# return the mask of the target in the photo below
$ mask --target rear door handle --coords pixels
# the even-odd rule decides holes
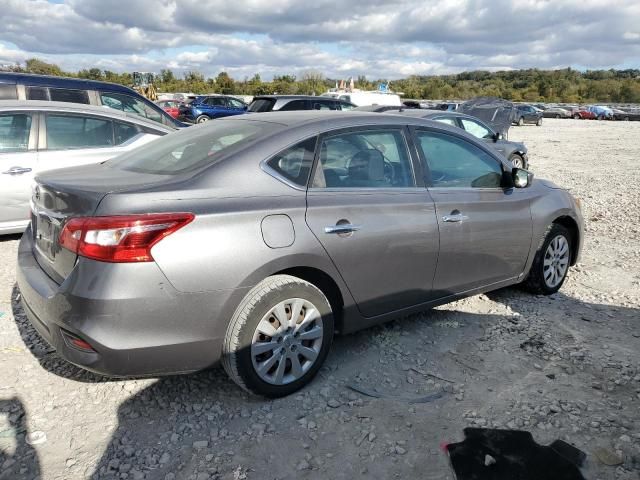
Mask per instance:
[[[338,234],[351,233],[360,230],[362,226],[350,224],[336,224],[338,225],[328,226],[323,229],[326,234]]]
[[[461,214],[462,213],[458,213],[456,214],[446,215],[442,217],[443,221],[446,222],[456,223],[468,220],[469,217]]]
[[[33,168],[21,167],[11,167],[9,170],[2,172],[3,174],[16,175],[31,172]]]

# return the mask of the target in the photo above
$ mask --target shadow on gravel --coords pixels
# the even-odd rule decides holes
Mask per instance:
[[[11,234],[9,235],[4,235],[0,236],[0,245],[5,242],[15,241],[19,241],[22,236],[22,234]]]
[[[0,399],[0,480],[15,480],[40,478],[40,463],[36,449],[25,441],[28,434],[26,412],[22,401],[17,397],[6,399]]]

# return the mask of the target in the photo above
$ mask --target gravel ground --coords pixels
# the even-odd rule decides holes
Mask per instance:
[[[114,381],[87,373],[62,361],[35,334],[15,300],[15,260],[18,237],[2,238],[0,247],[0,479],[65,479],[88,478],[158,479],[349,479],[354,478],[453,479],[447,458],[440,449],[440,443],[460,440],[465,426],[497,427],[529,430],[543,445],[561,437],[589,454],[584,474],[590,479],[640,479],[640,197],[639,193],[640,122],[606,122],[545,119],[544,125],[513,128],[510,138],[525,141],[530,150],[532,171],[570,189],[582,200],[588,231],[581,263],[573,269],[561,292],[550,297],[533,296],[513,288],[474,297],[336,340],[327,362],[314,382],[297,394],[273,402],[248,396],[229,381],[220,367],[189,376]],[[593,452],[602,447],[617,465],[605,466]]]

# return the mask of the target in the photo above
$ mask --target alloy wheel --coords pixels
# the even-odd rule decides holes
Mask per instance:
[[[252,362],[255,372],[263,381],[275,385],[285,385],[295,381],[303,376],[314,364],[321,350],[323,339],[323,321],[318,309],[309,301],[299,298],[292,298],[280,302],[276,305],[261,319],[256,328],[251,346],[251,354]]]
[[[562,235],[558,235],[552,239],[548,246],[544,256],[543,265],[543,275],[545,284],[550,288],[554,288],[560,284],[567,272],[569,264],[569,256],[570,252],[568,240]]]

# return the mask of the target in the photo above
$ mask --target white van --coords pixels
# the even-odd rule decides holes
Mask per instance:
[[[377,105],[402,106],[402,103],[398,94],[386,93],[375,91],[353,91],[351,92],[328,92],[321,95],[328,96],[349,102],[359,107],[362,106]]]

